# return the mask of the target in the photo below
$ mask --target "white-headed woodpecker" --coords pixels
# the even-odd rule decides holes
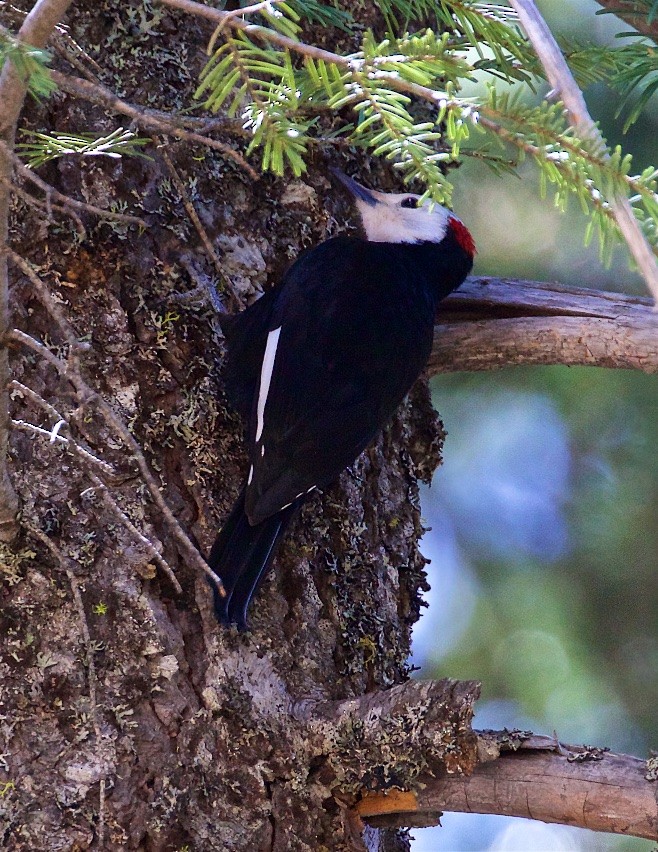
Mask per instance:
[[[214,597],[218,620],[245,630],[248,605],[266,574],[288,524],[310,493],[331,483],[364,450],[395,411],[423,369],[430,354],[437,303],[458,287],[471,270],[475,248],[469,231],[446,207],[419,203],[419,197],[409,193],[389,194],[368,190],[337,170],[335,174],[354,196],[366,239],[339,235],[302,254],[279,283],[245,311],[222,322],[227,345],[226,390],[229,400],[248,423],[249,471],[240,496],[214,544],[208,562],[224,582],[226,598]]]

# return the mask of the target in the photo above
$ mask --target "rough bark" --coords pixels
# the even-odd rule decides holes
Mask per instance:
[[[363,785],[409,783],[434,760],[464,772],[473,767],[475,742],[468,728],[475,687],[444,685],[382,727],[384,737],[366,749],[367,719],[340,703],[406,681],[410,636],[426,582],[418,541],[422,528],[416,480],[429,478],[439,460],[442,429],[421,381],[394,421],[333,488],[306,505],[253,609],[250,635],[220,629],[213,618],[207,582],[189,564],[142,484],[139,471],[99,407],[84,397],[52,358],[79,360],[84,377],[131,427],[174,513],[206,552],[246,473],[240,420],[225,406],[221,370],[223,346],[216,321],[219,277],[215,260],[240,300],[250,301],[282,272],[301,249],[327,237],[351,215],[347,200],[329,192],[325,165],[296,182],[254,179],[223,152],[163,140],[169,162],[155,144],[147,151],[153,159],[66,158],[41,168],[39,175],[59,192],[99,208],[117,208],[146,220],[147,231],[76,210],[88,234],[82,241],[68,216],[35,208],[15,194],[10,244],[33,268],[71,322],[80,345],[68,341],[30,278],[13,266],[12,323],[21,330],[12,353],[11,374],[36,397],[12,387],[12,416],[51,432],[60,414],[70,425],[60,431],[117,473],[107,482],[116,504],[175,571],[184,593],[179,596],[149,549],[106,503],[93,467],[67,451],[67,443],[17,428],[12,435],[10,465],[21,503],[25,535],[14,550],[2,552],[4,642],[0,654],[3,845],[16,850],[89,848],[245,850],[393,849],[407,844],[402,834],[364,830],[349,808]],[[77,3],[67,22],[71,38],[90,55],[75,57],[87,75],[131,101],[165,111],[188,106],[212,27],[137,3],[89,2]],[[105,132],[118,122],[100,107],[62,93],[41,105],[30,103],[22,121],[31,129]],[[433,749],[391,750],[410,724]],[[6,26],[20,23],[14,8],[1,10]],[[216,257],[209,257],[198,229],[202,228]],[[58,52],[55,65],[68,74],[71,69]]]
[[[548,283],[479,277],[470,279],[454,294],[442,303],[438,313],[432,353],[428,366],[429,374],[462,370],[487,370],[513,365],[544,364],[583,365],[635,369],[650,373],[658,373],[658,316],[650,299],[573,287],[560,287]]]
[[[356,805],[357,812],[372,825],[420,827],[437,824],[443,811],[497,814],[575,826],[596,831],[624,834],[654,840],[658,839],[658,812],[655,758],[648,761],[598,748],[564,745],[553,738],[517,731],[487,732],[478,733],[478,764],[471,775],[458,777],[441,774],[431,778],[416,792],[375,794],[362,798]]]
[[[26,86],[11,62],[7,62],[0,73],[0,102],[2,109],[0,120],[0,141],[4,143],[0,153],[0,541],[11,541],[17,533],[16,514],[18,506],[17,499],[7,467],[9,425],[8,406],[9,358],[7,348],[7,334],[10,328],[9,281],[5,250],[9,233],[10,181],[12,172],[11,153],[14,143],[17,122],[26,94]],[[66,11],[72,0],[39,0],[23,22],[17,37],[26,44],[41,48],[45,46],[54,28]]]
[[[469,728],[476,684],[407,683],[410,634],[426,587],[417,481],[429,479],[439,461],[443,431],[421,380],[385,432],[328,491],[306,505],[254,607],[250,635],[220,629],[213,618],[207,582],[144,483],[145,474],[87,384],[95,388],[131,428],[173,514],[206,552],[246,473],[240,421],[226,406],[222,382],[223,346],[215,311],[255,299],[260,289],[277,280],[296,254],[348,224],[347,200],[330,192],[325,163],[317,163],[302,181],[253,180],[253,173],[223,145],[196,148],[184,133],[179,142],[155,139],[148,160],[69,159],[51,163],[39,172],[48,185],[88,206],[75,208],[87,236],[60,209],[25,204],[25,195],[15,194],[10,245],[31,267],[14,264],[13,287],[12,416],[22,422],[12,435],[10,465],[21,503],[25,536],[16,548],[0,550],[3,595],[0,658],[0,805],[5,849],[48,849],[351,850],[397,851],[408,847],[403,833],[364,827],[354,805],[368,790],[419,789],[433,778],[473,772],[478,741]],[[138,2],[85,1],[67,21],[71,39],[58,38],[56,62],[69,88],[43,105],[30,104],[23,121],[31,129],[105,132],[117,126],[113,110],[135,117],[128,104],[146,105],[154,116],[188,107],[211,26]],[[121,218],[102,220],[91,208],[118,208],[147,222],[145,232]],[[17,5],[0,9],[0,20],[16,29]],[[57,313],[68,316],[74,330],[65,333]],[[71,82],[71,67],[91,83]],[[149,130],[167,132],[168,125],[146,123]]]

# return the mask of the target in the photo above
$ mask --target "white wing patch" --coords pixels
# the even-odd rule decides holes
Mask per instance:
[[[264,412],[271,381],[281,327],[280,327],[269,332],[261,370],[260,385],[257,406],[257,429],[255,439],[257,442],[261,438],[264,426]]]

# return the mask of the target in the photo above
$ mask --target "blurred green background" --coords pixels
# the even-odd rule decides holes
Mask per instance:
[[[414,660],[424,678],[448,676],[483,681],[483,692],[474,725],[479,728],[521,727],[559,736],[564,743],[593,744],[646,757],[658,744],[658,485],[658,377],[603,369],[551,367],[510,369],[480,374],[456,374],[437,378],[433,385],[434,400],[448,430],[444,465],[423,497],[424,514],[432,530],[424,539],[424,552],[431,558],[429,608],[415,631]],[[467,161],[456,176],[455,209],[472,231],[479,251],[474,271],[644,294],[639,275],[629,270],[625,249],[617,250],[611,269],[601,268],[596,245],[583,249],[585,222],[576,202],[565,216],[539,197],[537,173],[531,164],[524,165],[519,176],[497,177],[478,161]],[[500,817],[445,815],[443,828],[414,831],[414,852],[485,850],[629,850],[648,852],[655,843]],[[609,142],[634,153],[635,171],[658,162],[658,117],[655,100],[629,135],[622,136],[616,96],[599,85],[586,92],[588,104]],[[596,16],[597,3],[558,0],[538,4],[556,33],[569,37],[608,43],[628,27],[611,16]]]

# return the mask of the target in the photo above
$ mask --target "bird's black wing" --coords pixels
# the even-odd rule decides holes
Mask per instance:
[[[282,284],[270,314],[269,333],[279,334],[259,435],[256,397],[251,419],[251,466],[245,497],[246,512],[252,525],[261,522],[314,488],[327,485],[364,450],[402,400],[426,362],[431,346],[435,302],[416,288],[413,270],[398,261],[399,251],[388,257],[384,246],[344,237],[327,241],[298,260]]]

